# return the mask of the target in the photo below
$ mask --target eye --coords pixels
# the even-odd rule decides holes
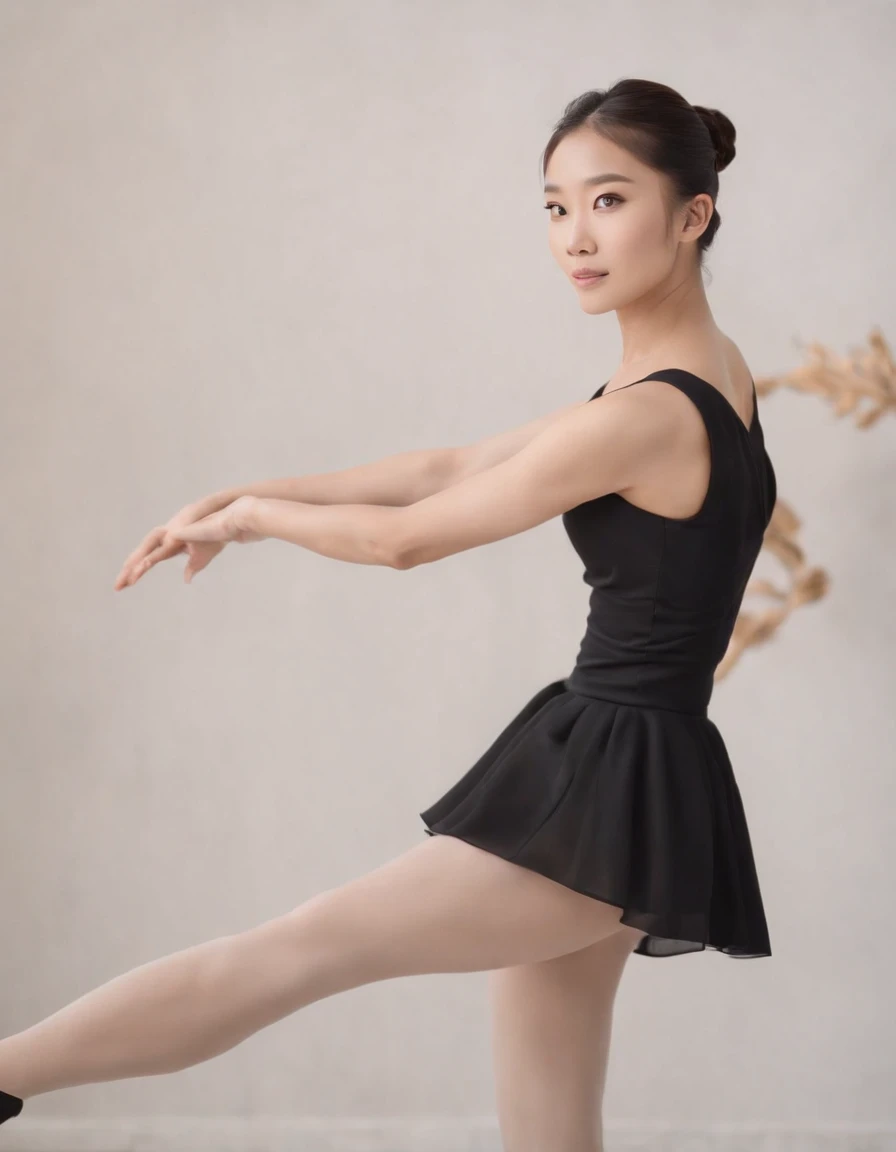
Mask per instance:
[[[601,195],[596,199],[595,203],[604,199],[609,199],[623,203],[625,199],[615,194],[606,193]],[[556,207],[565,212],[561,205],[554,202],[550,202],[543,207],[547,210]],[[555,220],[560,217],[552,217],[550,218]]]

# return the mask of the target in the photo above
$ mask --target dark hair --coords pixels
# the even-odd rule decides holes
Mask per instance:
[[[703,254],[712,243],[722,219],[715,207],[719,187],[718,174],[734,159],[736,130],[730,119],[718,110],[691,104],[676,90],[663,84],[641,79],[628,78],[617,81],[609,90],[590,90],[571,101],[555,126],[542,157],[542,179],[554,149],[567,134],[584,125],[632,154],[640,161],[668,178],[674,203],[667,202],[667,215],[671,223],[671,209],[702,193],[708,194],[714,203],[712,217],[697,242],[702,266]]]

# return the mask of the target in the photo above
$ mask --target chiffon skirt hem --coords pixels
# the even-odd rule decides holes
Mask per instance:
[[[757,958],[772,955],[746,818],[728,754],[718,728],[705,716],[623,704],[574,693],[561,679],[539,690],[471,767],[448,791],[420,814],[427,835],[451,835],[543,875],[574,890],[622,909],[619,922],[646,933],[633,954],[662,957],[711,949],[736,958]]]

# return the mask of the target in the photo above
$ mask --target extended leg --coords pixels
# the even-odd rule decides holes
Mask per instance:
[[[363,984],[405,975],[483,970],[537,961],[573,951],[620,930],[620,909],[579,894],[542,876],[449,836],[432,836],[368,874],[320,894],[287,913],[240,934],[218,938],[133,969],[85,995],[35,1025],[0,1042],[0,1089],[23,1098],[74,1085],[175,1072],[223,1053],[262,1028],[315,1001]]]

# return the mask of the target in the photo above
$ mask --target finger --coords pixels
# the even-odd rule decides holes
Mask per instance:
[[[220,550],[220,546],[216,546],[192,541],[188,546],[189,557],[187,567],[194,575],[206,567]]]
[[[153,555],[151,555],[133,567],[129,576],[129,583],[133,584],[149,570],[156,562],[158,558]]]
[[[127,585],[133,585],[140,576],[141,576],[160,559],[163,558],[163,550],[155,550],[140,560],[132,564],[122,572],[121,578]]]
[[[184,579],[186,583],[190,583],[195,575],[206,567],[216,553],[211,553],[204,551],[202,545],[194,545],[189,551],[189,558],[186,566],[184,570]]]
[[[161,560],[169,558],[183,550],[183,546],[174,540],[165,545],[161,544],[140,559],[123,569],[114,587],[133,585],[144,573]]]
[[[165,527],[160,527],[152,530],[141,543],[125,560],[115,583],[116,589],[129,581],[129,577],[135,568],[143,562],[146,558],[159,544],[164,535]]]
[[[157,546],[164,535],[165,531],[165,527],[156,527],[147,534],[138,546],[132,553],[127,556],[122,566],[122,572],[142,559]]]
[[[122,571],[117,578],[115,584],[116,591],[121,588],[133,585],[140,576],[147,570],[146,565],[148,562],[144,560]]]
[[[171,535],[178,540],[203,542],[207,540],[208,527],[198,524],[191,524],[178,527],[170,530]]]
[[[137,576],[145,570],[143,567],[143,560],[139,563],[123,569],[117,577],[114,586],[115,590],[128,586],[134,583]]]

